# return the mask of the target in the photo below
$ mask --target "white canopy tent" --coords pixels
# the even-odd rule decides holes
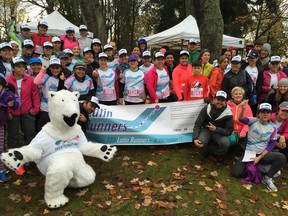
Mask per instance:
[[[172,49],[182,49],[185,45],[187,46],[189,39],[194,39],[199,42],[200,40],[199,30],[197,24],[196,19],[192,16],[190,15],[183,20],[183,21],[176,25],[166,30],[161,32],[154,35],[149,36],[145,38],[147,42],[148,46],[159,48],[165,45],[167,45]],[[242,38],[238,38],[225,35],[223,35],[223,44],[222,42],[223,47],[235,46],[235,47],[239,48],[243,48],[244,46],[244,39]]]
[[[64,17],[56,10],[57,11],[55,11],[47,16],[48,17],[43,18],[48,24],[49,27],[47,33],[48,34],[52,36],[60,36],[66,33],[65,30],[66,28],[70,26],[74,28],[75,32],[75,37],[79,37],[80,36],[79,31],[79,27],[78,27],[70,22]],[[38,25],[38,21],[34,21],[28,23],[31,29],[31,32],[38,32],[37,25]],[[17,30],[21,29],[20,28],[20,24],[17,24]],[[93,33],[91,32],[89,32],[89,36],[92,37],[93,37]]]

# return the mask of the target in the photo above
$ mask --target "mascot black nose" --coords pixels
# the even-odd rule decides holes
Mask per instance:
[[[71,127],[76,123],[75,119],[76,121],[77,115],[75,112],[71,117],[64,116],[64,120],[66,124],[70,127]]]

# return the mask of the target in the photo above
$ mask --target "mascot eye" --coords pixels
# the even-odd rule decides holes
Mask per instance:
[[[76,101],[74,98],[74,103]]]
[[[62,99],[62,102],[64,102],[64,99]]]

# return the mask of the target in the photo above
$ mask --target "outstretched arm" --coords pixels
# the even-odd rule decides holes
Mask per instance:
[[[7,167],[13,170],[16,170],[21,166],[26,163],[40,159],[42,155],[42,151],[41,149],[29,146],[24,146],[24,147],[7,150],[9,151],[7,152],[2,153],[0,157]]]

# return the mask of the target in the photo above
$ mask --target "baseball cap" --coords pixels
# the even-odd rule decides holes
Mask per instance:
[[[197,44],[197,41],[196,40],[192,38],[192,39],[189,40],[189,44],[193,44],[191,43]]]
[[[226,101],[227,97],[227,93],[224,91],[221,90],[216,92],[216,96],[214,97],[219,98],[224,98]]]
[[[272,112],[272,106],[268,103],[261,103],[259,106],[258,111],[261,111],[266,110]]]
[[[86,69],[86,64],[85,63],[81,61],[77,61],[75,65],[74,64],[74,69],[77,68],[82,68]]]
[[[26,23],[22,23],[20,26],[21,31],[23,29],[27,29],[31,30],[30,26]]]
[[[70,26],[66,28],[65,31],[68,32],[74,32],[75,31],[73,27]]]
[[[60,51],[57,55],[57,56],[59,59],[62,58],[69,58],[68,54],[66,52],[62,51]]]
[[[67,54],[73,55],[73,54],[72,50],[67,48],[67,49],[62,50]]]
[[[109,44],[106,44],[104,47],[104,51],[108,49],[112,49],[113,51],[113,47]]]
[[[91,44],[95,44],[96,43],[101,45],[101,40],[97,38],[96,38],[92,39],[92,40]]]
[[[59,42],[61,42],[60,38],[56,36],[55,35],[52,39],[52,43]]]
[[[128,59],[128,61],[138,61],[138,57],[134,54],[131,54]]]
[[[164,54],[161,52],[156,52],[155,54],[155,58],[160,58],[160,57],[164,58]]]
[[[44,41],[43,47],[52,47],[53,49],[53,44],[51,42],[47,41],[45,43]]]
[[[41,59],[37,58],[30,58],[29,65],[30,63],[30,65],[34,63],[38,63],[42,65],[42,63]]]
[[[11,59],[13,60],[12,61],[14,65],[22,63],[26,64],[25,60],[21,57],[15,57]]]
[[[255,50],[250,50],[247,56],[247,57],[252,58],[254,59],[259,57],[259,53]]]
[[[79,26],[79,31],[82,30],[86,30],[87,31],[88,30],[86,25],[83,24]]]
[[[89,96],[84,100],[91,103],[97,107],[99,109],[100,108],[99,103],[99,99],[97,97],[93,96]]]
[[[93,53],[92,49],[89,47],[87,47],[83,49],[83,54],[87,53],[88,52],[92,52]]]
[[[56,58],[52,58],[51,60],[50,58],[49,65],[49,66],[54,65],[60,65],[61,67],[61,64],[60,60]]]
[[[4,42],[0,44],[0,50],[7,47],[11,49],[12,49],[12,47],[10,43],[8,42]]]
[[[32,40],[28,39],[27,39],[23,41],[23,46],[28,46],[26,47],[30,46],[34,47],[34,44]]]
[[[12,44],[16,44],[15,45],[19,46],[17,42],[13,40],[12,40],[9,42],[12,47]]]
[[[271,63],[280,63],[281,61],[281,60],[280,56],[272,56],[270,60]]]
[[[233,57],[231,61],[232,62],[236,62],[241,63],[241,57],[237,55]]]
[[[125,49],[120,49],[119,52],[119,56],[126,54],[127,56],[127,50]]]
[[[151,57],[151,52],[149,51],[144,51],[142,54],[142,55],[143,58],[147,57]]]
[[[288,102],[286,101],[285,101],[283,102],[279,105],[279,108],[282,110],[287,110],[288,112]]]
[[[187,55],[189,58],[189,52],[187,50],[184,50],[180,51],[180,56],[185,55]]]
[[[106,53],[103,52],[99,53],[98,58],[98,59],[103,58],[107,58],[108,60],[108,57]]]
[[[48,23],[44,20],[40,20],[38,23],[38,25],[43,25],[47,27],[48,29]]]

